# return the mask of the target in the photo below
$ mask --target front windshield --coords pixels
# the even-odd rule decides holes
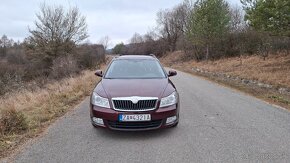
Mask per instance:
[[[106,73],[105,78],[114,79],[142,79],[161,78],[165,78],[166,76],[158,61],[154,60],[136,59],[129,59],[127,60],[123,59],[119,59],[121,60],[116,60],[112,62]]]

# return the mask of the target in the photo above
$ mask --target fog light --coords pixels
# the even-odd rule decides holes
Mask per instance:
[[[176,121],[177,117],[175,116],[171,116],[173,117],[168,117],[166,121],[167,126],[168,125],[172,124]]]
[[[104,126],[104,124],[103,119],[94,117],[92,119],[95,124],[100,126]]]

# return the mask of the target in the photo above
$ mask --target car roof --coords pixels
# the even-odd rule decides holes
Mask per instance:
[[[122,55],[120,56],[115,58],[116,60],[123,59],[133,59],[131,60],[138,59],[149,59],[153,60],[157,59],[153,56],[149,55]]]

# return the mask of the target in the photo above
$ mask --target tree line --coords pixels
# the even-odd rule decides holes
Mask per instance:
[[[137,54],[144,54],[153,53],[158,56],[177,50],[183,50],[185,53],[185,59],[191,58],[197,60],[218,59],[222,57],[231,57],[245,55],[259,54],[265,59],[271,53],[285,52],[289,54],[290,44],[290,0],[241,0],[243,8],[230,6],[228,2],[224,0],[199,0],[195,1],[185,0],[182,3],[170,9],[162,10],[157,13],[157,26],[146,34],[142,35],[135,33],[127,46],[122,43],[117,44],[113,50],[114,53]]]
[[[105,50],[103,45],[84,43],[85,39],[88,37],[86,20],[77,7],[66,9],[62,6],[48,6],[44,4],[40,6],[40,12],[36,14],[37,19],[35,22],[34,28],[29,28],[30,35],[21,42],[16,42],[5,35],[1,36],[0,43],[0,95],[4,94],[10,91],[18,88],[27,86],[26,82],[36,81],[35,83],[40,87],[45,82],[71,76],[79,73],[84,69],[94,68],[105,60]]]

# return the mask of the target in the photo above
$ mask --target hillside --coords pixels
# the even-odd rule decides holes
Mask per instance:
[[[274,55],[269,55],[264,61],[262,57],[256,55],[250,56],[244,56],[241,58],[238,57],[228,58],[212,61],[204,61],[198,62],[194,60],[186,60],[183,52],[178,51],[176,52],[170,53],[161,58],[161,62],[167,66],[175,68],[184,71],[189,72],[206,77],[210,79],[238,89],[268,101],[273,102],[280,105],[285,107],[290,108],[290,54],[282,53]]]
[[[161,59],[163,63],[176,67],[185,66],[188,68],[197,67],[208,71],[215,72],[223,72],[232,75],[239,76],[243,78],[251,79],[252,80],[256,80],[267,83],[280,86],[290,87],[290,55],[284,54],[275,55],[271,55],[265,60],[258,56],[245,56],[241,59],[238,57],[229,58],[213,61],[207,61],[197,62],[193,60],[187,61],[183,61],[179,58],[184,58],[184,54],[181,52],[174,52]]]

